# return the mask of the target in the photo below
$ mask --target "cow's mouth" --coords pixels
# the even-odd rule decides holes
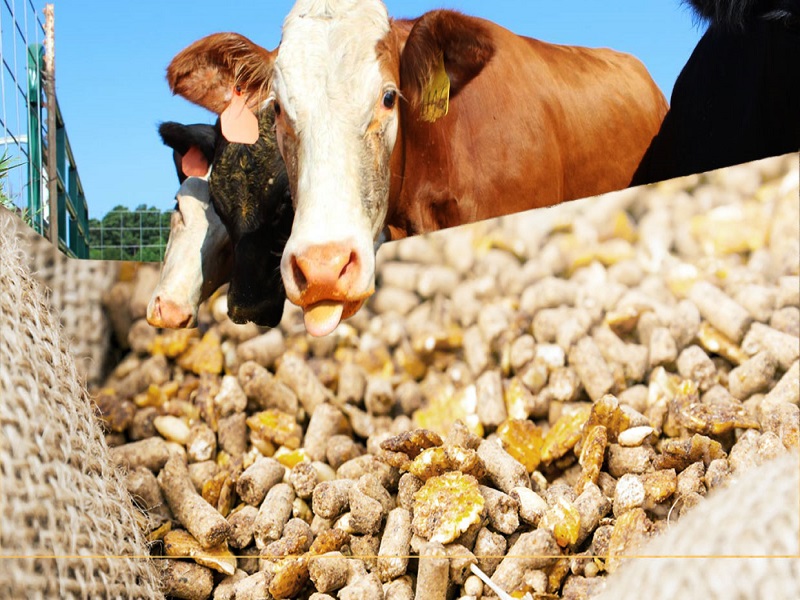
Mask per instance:
[[[314,337],[322,337],[332,333],[343,319],[347,319],[355,314],[363,304],[365,300],[361,300],[344,302],[327,300],[321,301],[305,307],[303,307],[304,315],[304,322],[307,332]]]

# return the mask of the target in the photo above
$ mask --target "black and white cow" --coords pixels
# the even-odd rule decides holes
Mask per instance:
[[[160,280],[148,305],[147,320],[151,325],[168,328],[195,327],[198,306],[228,280],[228,314],[237,323],[253,322],[261,326],[275,327],[281,320],[286,297],[279,270],[283,246],[290,233],[293,215],[287,182],[266,172],[263,165],[274,162],[276,153],[262,139],[253,144],[231,144],[223,137],[219,125],[184,125],[168,121],[158,128],[165,144],[173,149],[176,168],[181,186],[176,197],[176,209],[170,222],[170,233]],[[233,234],[229,234],[227,223],[234,224]],[[244,226],[240,222],[240,214],[246,215]]]

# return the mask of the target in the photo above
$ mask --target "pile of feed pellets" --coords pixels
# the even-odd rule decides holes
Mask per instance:
[[[113,456],[140,511],[140,526],[151,543],[168,597],[191,599],[371,599],[590,598],[623,560],[741,472],[799,447],[800,361],[800,204],[798,200],[798,158],[796,154],[385,244],[378,253],[377,292],[360,312],[324,339],[307,336],[299,310],[289,304],[280,327],[271,331],[229,321],[224,289],[201,307],[197,330],[159,331],[144,321],[145,306],[158,277],[158,267],[126,268],[105,299],[123,355],[103,385],[92,390]]]

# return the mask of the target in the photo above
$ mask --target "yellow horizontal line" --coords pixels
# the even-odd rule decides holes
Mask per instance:
[[[380,559],[476,559],[480,560],[501,559],[553,559],[570,558],[607,560],[612,559],[773,559],[800,559],[800,554],[792,555],[621,555],[549,554],[514,555],[432,555],[420,556],[416,555],[342,555],[347,559],[371,560]],[[161,555],[0,555],[0,560],[80,559],[89,560],[107,559],[124,560],[197,559],[215,559],[219,560],[232,558],[241,559],[253,559],[278,560],[293,559],[303,557],[319,559],[332,558],[341,558],[322,555],[229,555],[225,556],[215,555],[195,554],[197,555],[177,555],[173,556]]]

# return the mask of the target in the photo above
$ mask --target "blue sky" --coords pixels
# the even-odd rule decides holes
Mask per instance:
[[[269,49],[279,44],[281,24],[294,0],[159,0],[118,1],[96,0],[56,0],[56,81],[58,97],[92,217],[100,217],[117,204],[133,207],[142,204],[171,210],[178,185],[169,149],[162,145],[155,128],[165,120],[213,123],[216,116],[170,93],[165,78],[165,68],[176,53],[202,36],[221,31],[237,31]],[[704,30],[680,0],[439,0],[387,0],[390,15],[397,17],[417,16],[432,8],[453,8],[497,22],[515,32],[545,41],[594,47],[604,46],[631,53],[642,60],[663,92],[669,97],[674,81]]]

